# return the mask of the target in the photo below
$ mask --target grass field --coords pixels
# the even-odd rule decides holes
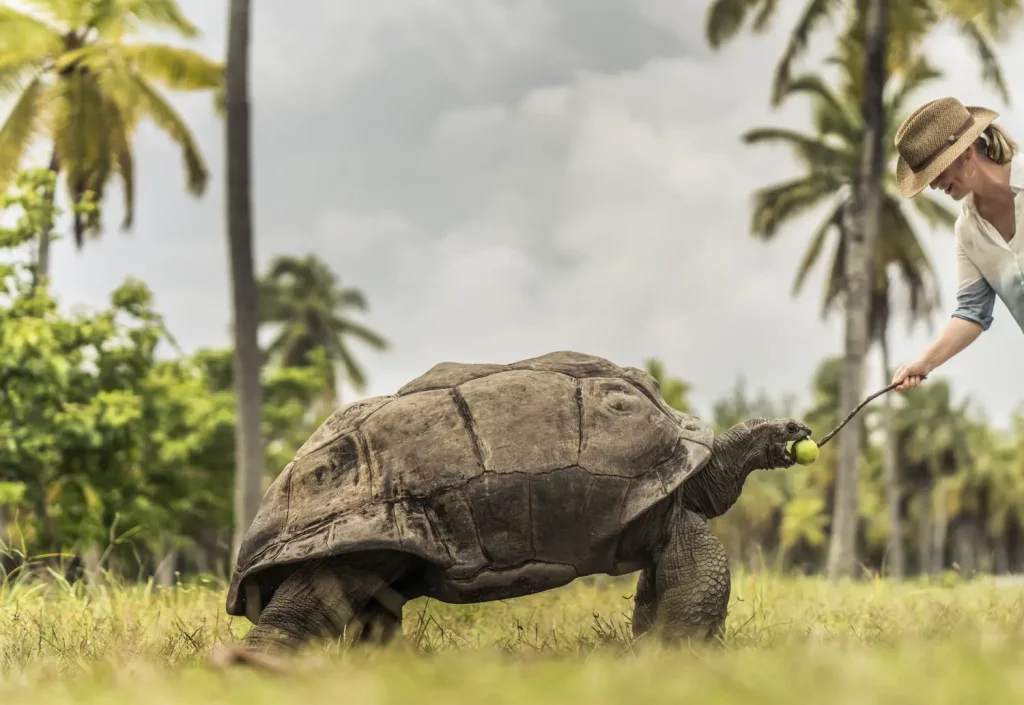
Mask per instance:
[[[220,671],[207,664],[214,644],[239,639],[249,627],[245,620],[225,617],[222,585],[191,585],[169,590],[135,587],[89,589],[8,587],[0,598],[0,700],[4,705],[101,704],[289,703],[347,705],[382,703],[644,703],[941,703],[1024,702],[1024,587],[983,580],[939,586],[870,582],[833,586],[819,580],[746,575],[735,578],[727,638],[719,647],[689,647],[672,651],[630,643],[628,625],[633,580],[580,581],[561,590],[508,602],[459,607],[417,600],[406,608],[404,644],[377,651],[345,652],[327,645],[305,653],[288,676],[260,674],[247,670]]]

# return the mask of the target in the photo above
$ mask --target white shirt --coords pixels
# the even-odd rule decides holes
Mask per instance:
[[[1024,158],[1019,153],[1011,160],[1010,185],[1014,193],[1016,232],[1008,244],[994,226],[979,215],[971,194],[963,200],[961,213],[955,223],[955,232],[958,272],[957,309],[951,315],[978,323],[985,331],[991,326],[996,295],[1005,304],[1020,327],[1024,332],[1024,162]]]

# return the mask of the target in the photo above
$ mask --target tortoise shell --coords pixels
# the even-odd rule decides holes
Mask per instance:
[[[428,595],[450,602],[471,602],[523,594],[562,585],[582,575],[617,572],[616,546],[623,529],[674,491],[706,462],[711,452],[714,431],[703,420],[672,410],[664,401],[654,377],[634,367],[620,367],[600,357],[571,352],[556,352],[506,365],[441,362],[391,395],[364,399],[339,409],[307,440],[269,488],[241,546],[227,601],[228,614],[245,615],[243,581],[259,580],[269,570],[307,560],[367,551],[397,551],[420,559],[433,573]]]

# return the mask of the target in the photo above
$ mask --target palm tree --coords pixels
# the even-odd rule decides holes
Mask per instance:
[[[236,556],[242,540],[258,510],[262,499],[262,477],[265,461],[261,432],[261,358],[258,340],[259,314],[258,289],[254,272],[252,227],[249,92],[248,80],[250,9],[249,0],[230,0],[226,75],[225,80],[227,188],[227,223],[234,316],[235,385],[238,403],[232,562]]]
[[[862,396],[864,385],[864,359],[869,346],[872,284],[878,276],[874,270],[882,216],[884,135],[885,119],[884,91],[887,80],[886,52],[888,29],[888,0],[866,0],[855,16],[854,33],[859,26],[863,32],[866,59],[863,63],[864,91],[861,101],[864,131],[861,147],[861,164],[854,183],[853,196],[845,212],[847,251],[846,265],[844,371],[841,393],[844,408],[853,408]],[[836,474],[835,503],[827,569],[829,579],[852,576],[856,561],[858,463],[860,453],[859,428],[855,426],[840,441],[840,461]]]
[[[377,333],[346,316],[348,310],[367,311],[367,301],[361,290],[341,286],[336,276],[325,263],[312,254],[301,258],[281,255],[272,262],[268,274],[261,280],[261,322],[279,325],[279,330],[267,349],[267,357],[285,366],[305,367],[310,365],[315,350],[322,349],[337,369],[329,381],[333,404],[340,403],[340,382],[346,378],[360,394],[365,389],[366,375],[350,350],[347,341],[349,337],[357,338],[379,351],[387,348],[387,341]]]
[[[911,0],[895,4],[891,19],[887,0],[857,0],[851,4],[832,0],[809,0],[778,66],[772,88],[772,104],[777,106],[786,94],[795,57],[803,52],[816,25],[844,8],[852,13],[851,34],[863,37],[866,60],[860,65],[863,84],[861,107],[864,124],[860,166],[854,179],[853,197],[841,216],[846,219],[847,255],[845,265],[845,370],[842,397],[844,406],[855,406],[863,390],[863,358],[869,344],[871,287],[878,236],[882,223],[884,193],[882,183],[885,113],[883,95],[891,68],[898,74],[922,40],[942,19],[954,19],[973,43],[982,60],[984,78],[994,83],[1008,101],[1007,92],[988,37],[1009,35],[1003,22],[1020,14],[1019,0]],[[856,425],[840,440],[841,454],[836,486],[836,507],[827,574],[832,578],[852,574],[855,560],[857,462],[860,444]],[[709,10],[706,32],[712,46],[718,46],[729,33],[735,34],[748,12],[759,9],[754,31],[765,28],[777,9],[777,0],[715,0]]]
[[[946,380],[936,380],[916,394],[908,396],[896,415],[896,430],[901,457],[901,466],[905,468],[907,481],[915,488],[919,542],[918,568],[921,573],[937,574],[943,569],[951,505],[957,498],[958,475],[971,466],[971,451],[968,441],[971,435],[971,426],[967,417],[967,400],[954,406],[950,388]]]
[[[751,129],[743,137],[748,144],[781,143],[791,148],[806,171],[800,177],[763,188],[755,193],[752,227],[755,236],[771,241],[782,226],[811,209],[827,204],[825,217],[814,234],[794,277],[792,294],[799,294],[808,276],[821,259],[828,239],[834,236],[835,242],[822,302],[822,317],[831,314],[840,302],[848,302],[850,242],[848,213],[852,209],[861,167],[860,152],[866,128],[859,106],[862,99],[859,69],[865,45],[854,33],[843,38],[838,54],[829,61],[840,69],[840,91],[833,91],[820,76],[812,74],[799,77],[787,88],[787,96],[802,94],[811,97],[816,135],[772,128]],[[905,314],[911,325],[932,315],[938,306],[937,284],[933,268],[904,209],[907,202],[930,224],[951,228],[956,214],[926,196],[907,201],[899,196],[891,169],[879,180],[885,184],[881,205],[882,235],[878,242],[873,285],[868,293],[867,339],[880,345],[886,384],[889,378],[888,331],[893,304],[893,281],[898,278],[909,292]],[[896,158],[893,137],[911,94],[939,74],[920,56],[908,70],[905,80],[893,86],[885,102],[885,164]],[[898,578],[903,572],[896,470],[890,432],[886,434],[889,447],[884,459],[891,522],[890,572]],[[843,401],[844,409],[857,404]]]
[[[1008,90],[992,44],[1010,37],[1024,5],[1020,0],[906,0],[889,4],[888,15],[887,62],[890,74],[899,76],[914,59],[928,34],[946,21],[956,27],[981,64],[983,80],[998,91],[1004,101],[1009,102]],[[774,73],[770,102],[775,108],[783,102],[797,62],[805,53],[813,35],[820,27],[840,18],[843,12],[855,11],[863,13],[869,0],[807,0],[791,33]],[[711,47],[717,50],[736,37],[749,19],[754,33],[761,33],[770,28],[780,6],[779,0],[711,0],[705,18],[705,37]]]
[[[128,43],[124,40],[145,26],[170,30],[189,39],[199,32],[184,16],[174,0],[139,0],[93,2],[61,0],[34,0],[35,14],[0,6],[0,97],[18,96],[0,132],[0,193],[4,192],[21,165],[26,152],[41,138],[53,144],[48,168],[63,175],[72,204],[101,199],[109,182],[114,175],[122,181],[125,202],[124,229],[131,228],[134,215],[135,176],[132,137],[141,120],[148,117],[182,149],[188,191],[197,196],[204,192],[209,174],[191,132],[154,84],[174,90],[216,90],[222,86],[223,67],[192,51],[158,43]],[[75,243],[81,248],[85,232],[100,233],[98,209],[74,213]],[[50,231],[41,232],[36,275],[38,281],[48,276]]]

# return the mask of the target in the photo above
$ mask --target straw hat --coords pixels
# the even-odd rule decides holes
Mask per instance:
[[[907,198],[917,195],[958,158],[998,116],[997,112],[981,107],[965,107],[955,98],[948,97],[932,101],[920,107],[906,119],[898,129],[895,139],[895,145],[899,156],[896,169],[897,182],[900,193]]]

